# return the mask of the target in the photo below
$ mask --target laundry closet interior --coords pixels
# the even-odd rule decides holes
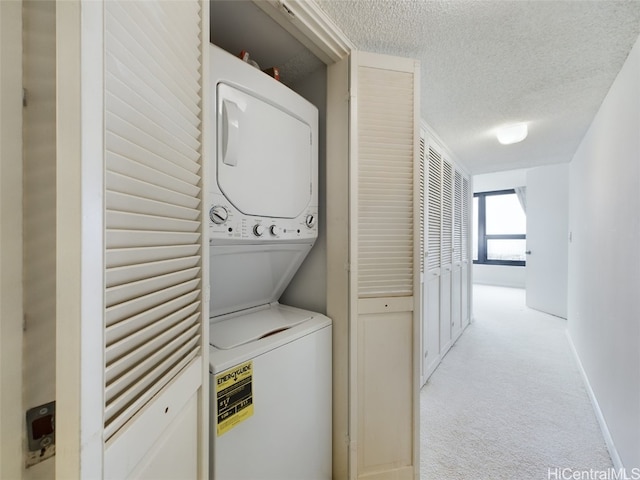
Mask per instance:
[[[325,220],[319,213],[318,149],[321,139],[318,132],[318,109],[280,81],[294,76],[279,57],[282,47],[251,45],[248,32],[256,32],[262,40],[274,36],[255,24],[255,15],[265,15],[251,3],[212,2],[224,8],[240,8],[231,15],[212,7],[212,45],[208,49],[210,70],[209,81],[211,104],[208,128],[211,148],[205,165],[209,181],[209,257],[210,291],[209,314],[209,357],[211,377],[210,458],[212,479],[241,478],[330,478],[332,474],[332,339],[331,320],[318,312],[291,307],[304,305],[306,299],[296,299],[296,293],[282,295],[317,240],[319,225]],[[300,279],[297,287],[321,295],[322,291]],[[309,278],[324,283],[323,273],[310,270]],[[297,43],[287,37],[281,41],[289,49]],[[324,309],[322,297],[316,301]],[[308,90],[317,91],[317,83]],[[217,31],[224,33],[218,41]]]

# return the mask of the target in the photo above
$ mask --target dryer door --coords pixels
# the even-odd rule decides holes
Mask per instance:
[[[286,218],[294,218],[303,213],[311,199],[312,152],[311,127],[293,114],[262,99],[220,82],[217,86],[217,181],[221,190],[230,203],[245,215]]]

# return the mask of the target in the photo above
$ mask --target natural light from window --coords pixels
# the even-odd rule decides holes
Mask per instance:
[[[526,216],[515,194],[487,196],[486,201],[486,233],[489,235],[514,234],[526,234]]]
[[[473,227],[473,258],[476,263],[481,263],[511,265],[524,265],[526,258],[526,214],[514,190],[507,191],[487,192],[478,193],[474,196]]]

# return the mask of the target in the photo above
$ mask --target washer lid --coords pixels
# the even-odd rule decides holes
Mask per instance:
[[[217,348],[227,350],[252,342],[289,329],[313,317],[311,312],[289,310],[278,305],[236,316],[210,324],[210,344]]]
[[[312,242],[300,243],[249,244],[210,246],[210,301],[209,316],[214,317],[250,308],[277,302],[312,247]]]

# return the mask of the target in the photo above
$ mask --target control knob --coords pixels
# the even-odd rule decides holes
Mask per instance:
[[[310,214],[308,215],[307,215],[305,220],[305,224],[308,228],[312,228],[315,226],[316,222],[316,218],[314,215]]]
[[[253,228],[253,232],[255,236],[260,237],[264,234],[265,230],[265,228],[264,226],[260,224],[256,224]]]
[[[210,213],[210,218],[215,224],[220,225],[227,221],[229,215],[228,211],[224,206],[220,205],[214,205],[210,210],[209,215]]]
[[[270,228],[270,234],[273,236],[279,236],[281,232],[281,228],[275,225],[271,225]]]

